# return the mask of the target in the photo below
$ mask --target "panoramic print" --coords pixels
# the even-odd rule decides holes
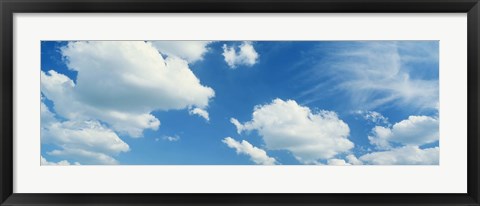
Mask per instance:
[[[40,95],[41,165],[285,165],[347,166],[360,165],[439,165],[439,41],[41,41]]]

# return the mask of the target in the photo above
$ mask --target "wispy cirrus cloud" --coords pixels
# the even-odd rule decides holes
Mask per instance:
[[[315,62],[313,68],[304,75],[311,81],[323,80],[320,83],[301,93],[302,97],[307,99],[306,102],[317,101],[326,97],[317,95],[323,95],[328,91],[334,90],[334,94],[341,94],[346,95],[351,99],[350,103],[362,110],[370,110],[386,106],[410,106],[421,109],[436,109],[439,101],[438,72],[438,41],[422,42],[386,42],[364,41],[362,42],[350,42],[338,43],[328,48],[328,52],[323,52],[321,60]],[[422,63],[425,68],[411,67],[411,63]],[[423,69],[427,71],[417,71]],[[427,70],[431,68],[436,70]]]

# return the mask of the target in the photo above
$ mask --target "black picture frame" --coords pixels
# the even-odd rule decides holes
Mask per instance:
[[[0,205],[178,205],[322,205],[480,205],[479,180],[479,105],[480,33],[480,5],[478,0],[324,0],[155,0],[71,0],[0,0],[1,20],[0,44],[1,48],[0,54],[1,69],[0,112],[2,116],[0,131]],[[349,194],[192,194],[27,194],[13,193],[13,109],[15,105],[13,101],[13,13],[118,13],[152,13],[156,12],[175,13],[209,13],[254,13],[258,12],[273,13],[304,13],[308,12],[353,13],[416,13],[420,12],[431,13],[467,13],[468,35],[468,159],[468,186],[466,194],[411,194],[407,193],[399,194],[365,194],[361,193]]]

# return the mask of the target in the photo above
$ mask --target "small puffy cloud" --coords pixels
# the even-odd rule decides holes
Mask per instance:
[[[41,157],[41,165],[53,165],[57,166],[57,165],[61,166],[65,166],[72,165],[72,164],[66,160],[64,160],[54,163],[56,162],[50,162],[47,160],[42,156]],[[73,165],[80,165],[80,163],[76,162]]]
[[[194,109],[189,110],[189,114],[193,115],[197,115],[203,118],[207,121],[209,121],[209,114],[206,110],[198,108],[194,108]]]
[[[366,120],[376,124],[381,124],[388,125],[389,123],[388,118],[385,117],[381,114],[375,111],[366,111],[360,110],[356,112],[356,113],[360,115]]]
[[[256,130],[265,142],[267,150],[286,150],[291,151],[298,161],[308,164],[316,163],[318,159],[330,159],[336,155],[348,151],[355,146],[348,138],[350,130],[347,124],[338,118],[336,112],[326,111],[321,111],[314,113],[307,107],[298,105],[294,100],[286,100],[276,99],[268,104],[255,106],[252,120],[243,124],[237,120],[232,118],[231,121],[237,128],[237,132]]]
[[[106,127],[97,121],[91,120],[86,121],[80,120],[74,120],[60,121],[54,118],[53,114],[43,102],[41,104],[41,117],[42,121],[41,126],[41,134],[42,144],[53,144],[63,149],[47,152],[48,154],[65,158],[73,159],[84,164],[115,164],[119,163],[111,156],[115,156],[123,152],[127,152],[130,150],[129,146],[118,137],[116,133]]]
[[[248,142],[244,140],[240,142],[237,141],[230,137],[227,137],[222,140],[223,144],[224,143],[229,147],[235,149],[237,154],[244,154],[250,156],[250,158],[254,163],[264,165],[274,165],[277,161],[273,158],[268,156],[266,152],[263,150],[259,148],[255,147]]]
[[[327,160],[327,164],[329,165],[340,166],[352,165],[351,164],[346,162],[345,160],[341,159],[331,159]]]
[[[417,146],[402,146],[404,147],[395,148],[388,151],[375,152],[364,155],[360,157],[360,160],[368,164],[383,165],[439,165],[439,147],[432,148],[422,149]]]
[[[151,43],[142,41],[79,41],[70,43],[61,49],[61,53],[66,60],[68,68],[78,72],[76,82],[63,75],[52,70],[46,73],[42,71],[41,76],[41,90],[44,96],[54,102],[56,114],[68,119],[83,120],[97,120],[107,123],[114,131],[134,137],[141,137],[144,129],[156,130],[160,127],[160,121],[150,113],[154,111],[162,111],[184,109],[193,107],[206,108],[210,99],[214,97],[214,92],[211,88],[201,85],[200,81],[190,69],[187,62],[176,56],[169,56],[165,60]]]
[[[401,121],[395,124],[390,128],[386,127],[376,126],[372,131],[373,135],[368,137],[371,143],[379,148],[384,149],[390,148],[390,142],[394,142],[399,143],[403,145],[415,145],[419,146],[437,141],[439,138],[439,122],[438,118],[431,117],[427,116],[409,116],[409,118]]]
[[[236,47],[234,46],[229,47],[225,43],[223,46],[223,54],[225,62],[227,63],[229,67],[233,69],[240,65],[251,66],[252,66],[257,63],[259,56],[259,55],[255,50],[252,44],[252,42],[247,42],[247,41]]]
[[[205,53],[208,52],[208,45],[212,41],[151,41],[151,44],[161,53],[168,56],[175,56],[183,59],[190,63],[194,63],[194,62],[202,60]]]
[[[167,141],[174,142],[180,140],[180,137],[177,135],[173,135],[175,136],[164,136],[163,139]]]

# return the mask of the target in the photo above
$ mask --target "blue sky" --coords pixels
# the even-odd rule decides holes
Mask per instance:
[[[41,46],[41,116],[41,147],[42,165],[101,164],[149,165],[368,165],[439,165],[439,134],[438,130],[439,86],[439,41],[433,41],[172,41],[78,41],[64,42],[42,41]]]

